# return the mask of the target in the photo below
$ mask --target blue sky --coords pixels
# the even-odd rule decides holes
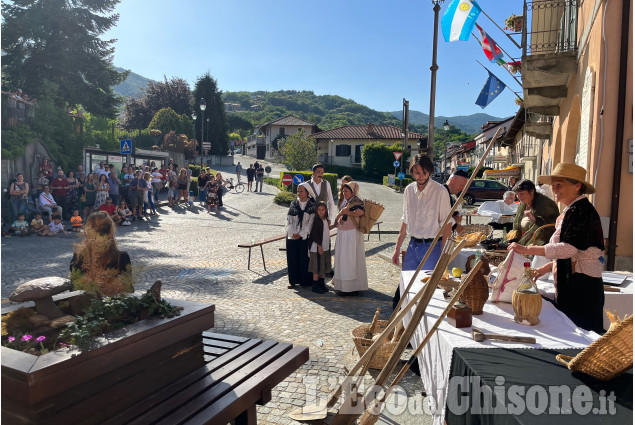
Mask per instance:
[[[409,100],[411,109],[429,113],[433,28],[433,7],[431,1],[423,0],[299,0],[122,0],[115,11],[120,14],[118,25],[104,36],[117,39],[114,63],[150,79],[161,80],[163,76],[183,78],[193,86],[197,77],[209,71],[223,91],[290,90],[311,90],[319,95],[328,94],[339,95],[380,111],[402,110],[402,98]],[[439,32],[436,115],[466,115],[481,112],[500,117],[513,115],[517,110],[512,93],[508,89],[483,110],[474,103],[487,78],[487,73],[475,60],[487,66],[514,91],[521,92],[520,86],[501,67],[489,63],[477,41],[446,43]],[[522,1],[479,0],[479,6],[503,28],[505,18],[513,13],[522,15]],[[519,59],[521,52],[482,14],[477,22],[512,56]],[[440,18],[450,2],[442,3]]]

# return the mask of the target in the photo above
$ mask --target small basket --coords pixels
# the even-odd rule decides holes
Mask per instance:
[[[566,366],[573,372],[581,372],[603,381],[609,381],[633,366],[633,315],[621,320],[618,316],[607,311],[607,315],[611,321],[610,329],[605,334],[574,357],[558,354],[556,357],[557,361]]]
[[[394,336],[394,330],[392,331],[384,342],[377,350],[371,360],[369,368],[374,369],[383,369],[394,350],[405,328],[401,327],[397,337]],[[371,324],[363,324],[352,330],[351,332],[355,346],[361,358],[364,354],[373,343],[372,339],[367,338],[370,330]],[[372,336],[378,335],[384,330],[388,323],[386,320],[378,320],[373,333]]]
[[[484,257],[488,260],[490,264],[494,266],[498,266],[501,262],[503,262],[509,253],[507,250],[493,250],[489,251],[484,251],[483,253]]]

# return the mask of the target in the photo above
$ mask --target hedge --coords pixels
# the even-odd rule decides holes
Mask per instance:
[[[380,177],[372,173],[368,173],[360,168],[343,166],[337,165],[329,164],[325,166],[329,172],[336,174],[340,177],[346,175],[352,176],[353,180],[373,182],[374,183],[380,183]]]
[[[411,178],[409,178],[405,177],[407,178],[402,179],[401,187],[404,188],[409,184],[415,181]],[[384,176],[383,179],[383,185],[385,186],[389,186],[388,183],[388,176]],[[399,187],[399,179],[395,179],[395,186],[392,187]]]
[[[280,173],[280,183],[278,187],[280,190],[285,191],[296,193],[297,185],[293,184],[285,187],[282,183],[282,179],[285,174],[290,174],[293,178],[297,173],[303,176],[305,182],[310,181],[312,177],[312,171],[284,171]],[[329,173],[325,173],[323,177],[326,181],[330,183],[332,193],[335,194],[338,192],[337,182],[338,176],[337,174]]]

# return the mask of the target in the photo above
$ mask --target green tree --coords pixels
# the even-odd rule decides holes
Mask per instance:
[[[119,16],[111,13],[120,0],[17,0],[2,3],[2,86],[10,88],[20,88],[31,97],[43,98],[48,95],[57,106],[80,105],[93,114],[114,118],[121,100],[111,88],[125,79],[128,73],[119,73],[112,67],[113,40],[103,40],[99,37],[113,27]]]
[[[378,176],[387,174],[393,170],[392,162],[394,162],[393,147],[390,147],[380,142],[372,142],[367,144],[363,147],[361,152],[362,160],[362,164],[361,166],[364,171]]]
[[[283,157],[283,163],[292,170],[309,170],[317,161],[317,155],[315,141],[312,137],[304,135],[303,131],[300,131],[295,134],[279,140],[278,148]]]
[[[197,79],[193,93],[194,102],[193,109],[197,116],[195,124],[196,139],[203,141],[208,141],[212,144],[210,152],[213,155],[227,155],[229,147],[227,131],[228,127],[225,111],[224,103],[222,99],[222,92],[218,89],[216,80],[208,72]],[[203,119],[205,119],[205,135],[204,140],[201,138],[201,134]],[[206,107],[204,112],[200,110],[201,99],[205,99]],[[209,117],[209,123],[206,122]]]
[[[188,137],[193,136],[193,123],[190,117],[183,114],[179,115],[170,108],[163,108],[156,113],[153,118],[148,127],[148,131],[154,129],[158,130],[165,135],[172,131],[176,132],[178,134],[184,134]]]

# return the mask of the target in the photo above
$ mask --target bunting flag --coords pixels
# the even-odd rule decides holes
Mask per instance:
[[[483,108],[484,108],[490,103],[505,89],[506,85],[493,74],[488,70],[489,77],[479,95],[475,103]]]
[[[443,36],[446,42],[457,41],[468,41],[477,19],[481,12],[480,6],[474,0],[453,0],[443,15],[441,23]]]
[[[480,32],[480,43],[486,56],[490,62],[494,63],[505,64],[505,62],[499,63],[499,60],[502,60],[503,54],[501,50],[495,42],[492,37],[487,34],[476,22],[474,26],[476,26]]]

